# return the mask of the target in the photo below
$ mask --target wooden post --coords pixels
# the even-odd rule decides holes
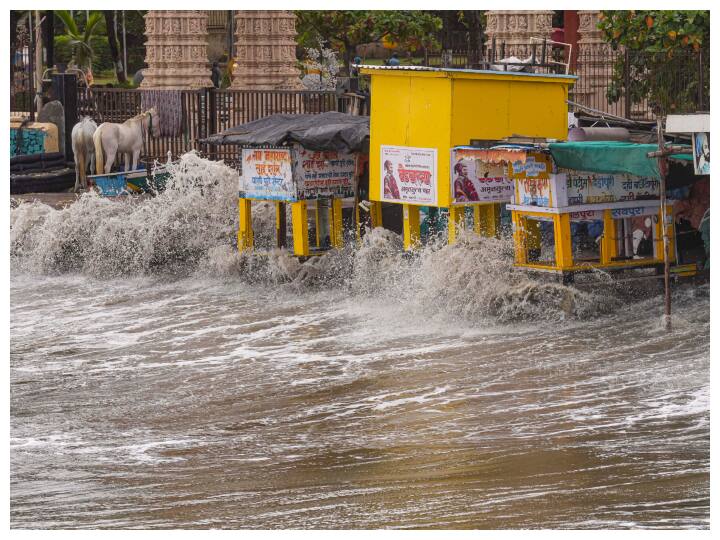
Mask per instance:
[[[663,257],[664,267],[665,307],[663,320],[666,331],[671,330],[671,305],[670,282],[670,246],[668,229],[671,224],[668,223],[666,189],[666,175],[667,159],[664,152],[664,134],[663,127],[664,117],[658,114],[657,119],[657,127],[658,149],[660,155],[657,157],[660,176],[660,200],[662,235]]]

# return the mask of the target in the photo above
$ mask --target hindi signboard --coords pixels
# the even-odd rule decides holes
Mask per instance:
[[[299,198],[305,200],[324,198],[347,198],[355,196],[356,154],[345,154],[334,151],[311,151],[298,146],[295,153],[295,176],[297,183]]]
[[[380,173],[382,201],[411,204],[436,206],[438,197],[437,188],[437,148],[425,148],[381,145]]]
[[[506,203],[511,201],[514,188],[514,180],[507,175],[507,166],[503,163],[491,163],[482,159],[487,153],[482,149],[462,147],[456,147],[451,150],[452,183],[451,194],[452,204],[495,203]]]
[[[660,180],[648,177],[640,177],[622,174],[605,174],[577,171],[558,174],[552,174],[547,178],[524,178],[516,180],[515,204],[560,208],[570,206],[631,201],[655,200],[659,198]]]
[[[239,186],[239,198],[285,201],[297,201],[297,192],[292,172],[292,156],[290,148],[265,148],[261,149],[242,149],[242,173]]]

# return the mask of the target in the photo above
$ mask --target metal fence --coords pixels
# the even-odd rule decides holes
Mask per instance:
[[[635,120],[655,120],[657,110],[666,113],[694,112],[709,109],[709,59],[701,52],[676,53],[670,56],[666,53],[652,53],[629,51],[602,53],[594,51],[579,51],[575,73],[580,77],[571,91],[571,100],[578,104],[615,115]]]
[[[173,159],[194,148],[215,159],[236,160],[238,148],[230,146],[207,147],[199,141],[214,133],[273,114],[313,114],[338,110],[338,100],[334,91],[302,91],[280,90],[274,91],[200,89],[198,90],[181,90],[181,131],[173,136],[151,137],[149,141],[148,159],[165,160],[169,151]],[[92,88],[78,87],[78,116],[90,116],[97,122],[108,122],[121,123],[141,112],[141,89]]]
[[[435,67],[505,70],[514,68],[535,73],[565,73],[566,65],[570,64],[570,73],[579,77],[570,93],[570,100],[585,107],[635,120],[654,120],[657,110],[667,113],[692,112],[709,109],[709,56],[700,52],[689,51],[671,54],[624,51],[573,50],[571,59],[569,49],[544,40],[520,44],[491,43],[478,50],[446,50],[435,53],[426,53],[424,65]],[[514,55],[519,61],[504,63],[499,61]]]

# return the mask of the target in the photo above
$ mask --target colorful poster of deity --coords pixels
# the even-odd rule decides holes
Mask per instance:
[[[349,198],[355,195],[356,154],[345,154],[334,151],[317,151],[307,150],[298,146],[295,152],[295,177],[297,181],[299,199],[308,200],[322,198]]]
[[[380,164],[382,201],[422,205],[437,206],[437,149],[431,148],[425,148],[382,145]]]
[[[239,198],[264,200],[297,201],[297,191],[292,172],[292,156],[290,148],[275,149],[269,148],[265,149],[242,149],[242,172],[239,185]]]
[[[486,154],[484,150],[472,148],[459,147],[451,150],[452,181],[451,186],[451,196],[452,204],[493,203],[506,203],[511,201],[514,189],[514,180],[508,177],[506,165],[502,163],[490,163],[480,158]]]

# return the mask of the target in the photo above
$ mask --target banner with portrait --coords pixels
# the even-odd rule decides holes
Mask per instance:
[[[480,149],[459,147],[451,149],[451,198],[452,204],[493,203],[506,203],[511,201],[514,189],[514,183],[507,173],[507,166],[504,162],[492,163],[483,159],[487,151]]]
[[[438,193],[437,188],[437,149],[412,147],[381,145],[380,173],[381,185],[381,201],[422,205],[437,206]]]

